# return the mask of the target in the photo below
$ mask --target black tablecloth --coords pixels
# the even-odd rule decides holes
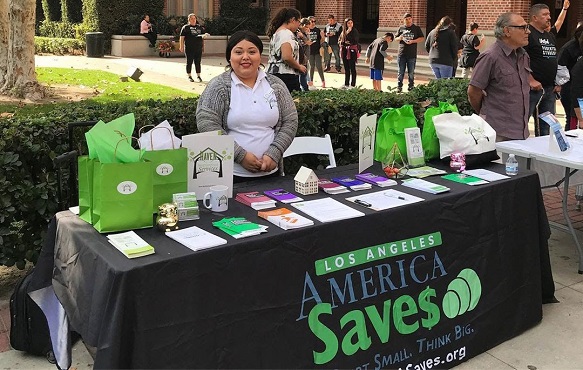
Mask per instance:
[[[550,234],[537,173],[524,171],[514,178],[474,187],[432,177],[428,180],[451,187],[451,192],[434,195],[399,186],[395,189],[424,198],[425,202],[378,212],[344,201],[355,193],[332,196],[366,213],[363,217],[285,231],[257,217],[257,212],[231,199],[225,215],[202,211],[200,220],[181,223],[181,227],[196,225],[228,239],[228,244],[195,253],[153,228],[136,231],[156,249],[156,254],[131,260],[123,256],[89,225],[68,211],[56,214],[38,266],[47,283],[53,263],[52,284],[74,328],[90,346],[98,347],[95,368],[353,368],[366,364],[370,368],[392,368],[433,363],[434,367],[452,367],[522,332],[542,320],[542,301],[553,301],[554,289],[546,242]],[[211,227],[211,221],[234,215],[271,226],[267,234],[238,241]],[[293,177],[237,185],[235,192],[281,188],[293,191]],[[327,170],[323,176],[354,175],[358,167],[350,166]],[[317,275],[316,263],[332,270]],[[308,200],[326,196],[321,193],[303,197]],[[389,258],[391,248],[398,248],[400,253]],[[499,172],[503,166],[491,166]]]

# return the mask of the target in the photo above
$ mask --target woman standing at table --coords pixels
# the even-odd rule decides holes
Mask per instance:
[[[267,73],[278,76],[285,84],[290,92],[300,90],[299,75],[307,72],[307,68],[299,63],[299,56],[300,50],[298,42],[296,38],[296,33],[300,24],[301,15],[299,11],[293,8],[282,8],[274,17],[271,21],[268,27],[267,34],[270,38],[269,56]]]
[[[341,55],[345,69],[345,82],[343,88],[355,87],[356,83],[356,64],[359,54],[359,34],[354,25],[352,18],[346,18],[343,26],[343,30],[339,38],[340,50]]]
[[[202,82],[202,79],[200,75],[201,71],[201,60],[203,49],[203,39],[206,35],[203,27],[197,23],[197,18],[195,14],[188,14],[188,23],[182,27],[180,34],[180,43],[179,50],[185,53],[187,59],[186,62],[186,70],[189,81],[194,83],[194,81],[191,75],[192,67],[194,61],[198,82]]]
[[[298,116],[294,102],[285,84],[278,78],[264,72],[261,68],[261,54],[264,46],[258,36],[249,31],[237,31],[229,38],[226,49],[227,71],[212,79],[198,100],[196,115],[198,131],[203,132],[220,130],[234,139],[234,182],[239,182],[254,178],[277,174],[278,164],[282,158],[283,152],[288,148],[296,134],[298,123]],[[295,74],[295,82],[299,81]]]

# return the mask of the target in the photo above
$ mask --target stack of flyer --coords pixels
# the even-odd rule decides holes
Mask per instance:
[[[256,210],[260,210],[268,208],[272,208],[276,206],[276,201],[256,191],[255,192],[237,193],[235,200],[248,206]]]
[[[397,181],[381,176],[375,175],[371,173],[363,173],[355,175],[356,179],[381,187],[386,187],[390,186],[397,185]]]
[[[342,177],[332,178],[332,182],[333,181],[341,185],[345,186],[354,191],[371,189],[372,185],[369,183],[364,182],[360,180],[353,178],[349,176],[344,176]]]
[[[177,206],[177,214],[180,221],[184,221],[195,220],[199,219],[199,209],[195,192],[190,192],[186,193],[179,193],[173,194],[173,201]]]
[[[303,199],[283,189],[273,189],[275,190],[270,190],[264,191],[264,194],[274,199],[283,203],[290,203],[298,201],[302,201]]]
[[[261,234],[262,233],[267,232],[267,226],[256,224],[251,222],[247,220],[243,217],[233,217],[229,218],[224,218],[218,221],[212,223],[214,227],[216,227],[235,238],[238,239]]]
[[[339,194],[349,192],[348,188],[344,186],[338,184],[327,179],[321,178],[318,181],[318,187],[325,191],[326,193],[331,194]]]
[[[402,180],[402,185],[411,188],[426,192],[433,194],[437,194],[445,192],[450,191],[450,188],[445,186],[424,180],[422,179],[413,178],[409,179]]]
[[[266,211],[262,211],[258,212],[258,216],[265,219],[279,227],[285,230],[294,229],[313,225],[315,223],[313,221],[305,217],[293,212],[286,208],[279,208],[272,210]]]
[[[154,248],[145,241],[140,237],[133,231],[126,232],[117,234],[111,234],[107,236],[108,241],[117,249],[122,253],[128,258],[134,258],[154,254],[155,252]]]

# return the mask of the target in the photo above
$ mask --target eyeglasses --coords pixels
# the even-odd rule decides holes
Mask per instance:
[[[529,31],[529,25],[527,24],[524,25],[507,25],[507,27],[510,27],[518,29],[522,29],[524,33]]]

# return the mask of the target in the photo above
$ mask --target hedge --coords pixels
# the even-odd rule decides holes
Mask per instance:
[[[0,200],[0,265],[24,267],[26,261],[36,262],[48,221],[58,211],[56,170],[52,162],[56,156],[68,150],[67,126],[69,122],[101,119],[106,122],[132,111],[136,117],[136,130],[145,125],[156,124],[166,119],[170,121],[178,136],[196,132],[195,110],[197,97],[163,102],[150,100],[127,103],[98,104],[90,102],[83,102],[60,105],[43,117],[21,117],[17,115],[11,118],[0,119],[0,186],[3,190]],[[453,102],[457,104],[461,114],[471,114],[471,109],[466,98],[467,79],[433,80],[426,86],[420,86],[408,94],[386,93],[360,89],[344,90],[327,89],[294,94],[300,122],[297,136],[322,136],[328,132],[332,138],[338,166],[353,163],[358,159],[358,132],[359,118],[364,114],[380,114],[384,108],[413,104],[421,126],[425,108],[419,103],[428,99],[435,105],[438,100]],[[312,168],[322,167],[325,163],[319,158],[298,156],[286,161],[286,173],[294,173],[302,163]],[[72,146],[77,148],[83,139],[79,134]]]

